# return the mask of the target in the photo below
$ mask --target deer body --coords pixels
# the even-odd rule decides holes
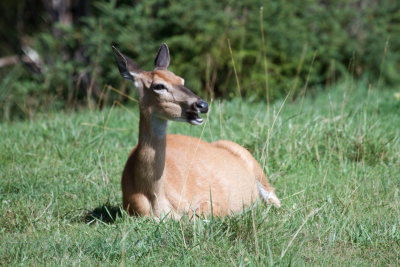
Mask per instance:
[[[196,125],[202,124],[203,120],[197,114],[208,112],[208,104],[184,86],[184,80],[167,70],[169,63],[169,53],[168,48],[164,43],[158,51],[155,61],[155,70],[148,72],[143,71],[137,67],[135,63],[113,47],[118,66],[122,76],[134,82],[139,94],[140,119],[138,144],[133,150],[127,161],[122,178],[123,206],[129,213],[157,217],[169,214],[175,218],[179,218],[183,213],[193,214],[194,213],[207,215],[211,213],[221,216],[240,211],[255,201],[260,195],[264,201],[280,206],[280,202],[266,178],[260,165],[246,149],[235,143],[223,140],[211,143],[193,137],[178,135],[166,135],[168,120],[183,121]]]

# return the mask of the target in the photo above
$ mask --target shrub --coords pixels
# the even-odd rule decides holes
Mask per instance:
[[[290,91],[294,99],[306,86],[319,88],[343,78],[348,74],[354,77],[366,77],[370,80],[393,85],[400,81],[397,71],[400,66],[400,54],[396,53],[400,47],[400,2],[387,0],[377,1],[350,0],[320,1],[311,0],[299,1],[282,0],[265,2],[257,0],[189,1],[170,1],[160,0],[138,1],[131,5],[125,1],[95,1],[92,16],[85,18],[82,25],[75,25],[69,28],[59,26],[63,36],[57,38],[45,31],[35,35],[35,47],[45,60],[46,66],[43,73],[34,77],[24,74],[12,86],[13,100],[40,91],[41,96],[51,96],[64,107],[87,102],[88,98],[110,103],[119,96],[105,89],[110,85],[123,91],[127,90],[126,83],[119,76],[110,47],[113,43],[145,69],[151,70],[154,55],[162,41],[168,43],[172,55],[171,70],[184,77],[189,87],[204,96],[229,98],[240,95],[249,99],[266,99],[267,94],[271,101],[285,95]],[[237,81],[234,72],[233,61],[236,69]],[[228,40],[231,46],[232,56],[229,49]],[[263,29],[264,43],[261,33]],[[27,81],[35,85],[27,85]]]

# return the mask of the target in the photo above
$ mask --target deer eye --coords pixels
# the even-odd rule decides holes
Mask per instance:
[[[158,91],[167,90],[166,86],[162,84],[156,84],[152,86],[152,88],[154,91]]]

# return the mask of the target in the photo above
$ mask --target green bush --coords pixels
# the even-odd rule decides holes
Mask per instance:
[[[400,2],[391,0],[373,1],[352,0],[320,1],[311,0],[295,1],[224,0],[182,1],[151,0],[137,1],[134,5],[116,1],[94,1],[92,16],[85,18],[82,25],[71,28],[61,27],[62,36],[56,38],[47,31],[35,35],[35,47],[45,60],[46,66],[43,73],[34,77],[22,73],[9,91],[15,96],[5,98],[26,104],[25,95],[39,95],[65,106],[87,103],[91,98],[106,104],[122,97],[109,89],[108,85],[129,94],[127,84],[119,76],[110,47],[113,43],[124,53],[130,56],[144,69],[151,70],[154,55],[161,43],[165,42],[169,45],[172,57],[170,69],[186,79],[188,87],[205,97],[233,97],[239,94],[249,99],[268,99],[273,100],[283,96],[292,90],[292,98],[296,97],[305,87],[320,88],[348,75],[358,78],[367,77],[370,82],[393,85],[400,81],[397,71],[400,66],[400,54],[396,53],[400,48]],[[34,102],[28,109],[42,108],[44,100]],[[227,41],[231,44],[232,56]],[[260,30],[263,29],[264,43]],[[236,81],[233,62],[237,73]]]

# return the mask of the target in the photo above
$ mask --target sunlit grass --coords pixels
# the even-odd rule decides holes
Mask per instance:
[[[129,152],[138,140],[138,111],[134,103],[128,110],[119,105],[100,111],[86,111],[74,114],[52,113],[42,115],[33,121],[0,124],[0,241],[0,262],[5,265],[127,265],[257,265],[395,265],[399,265],[400,237],[400,102],[395,100],[391,91],[377,91],[359,83],[356,87],[338,86],[327,90],[314,99],[308,98],[286,103],[278,102],[271,105],[269,118],[266,104],[250,104],[237,100],[229,102],[213,101],[207,122],[203,128],[180,123],[170,123],[169,132],[197,136],[211,142],[222,138],[232,140],[248,148],[262,165],[282,202],[282,209],[277,209],[258,204],[242,213],[206,222],[200,219],[175,221],[165,218],[159,222],[148,218],[133,218],[120,211],[121,201],[120,176]]]

